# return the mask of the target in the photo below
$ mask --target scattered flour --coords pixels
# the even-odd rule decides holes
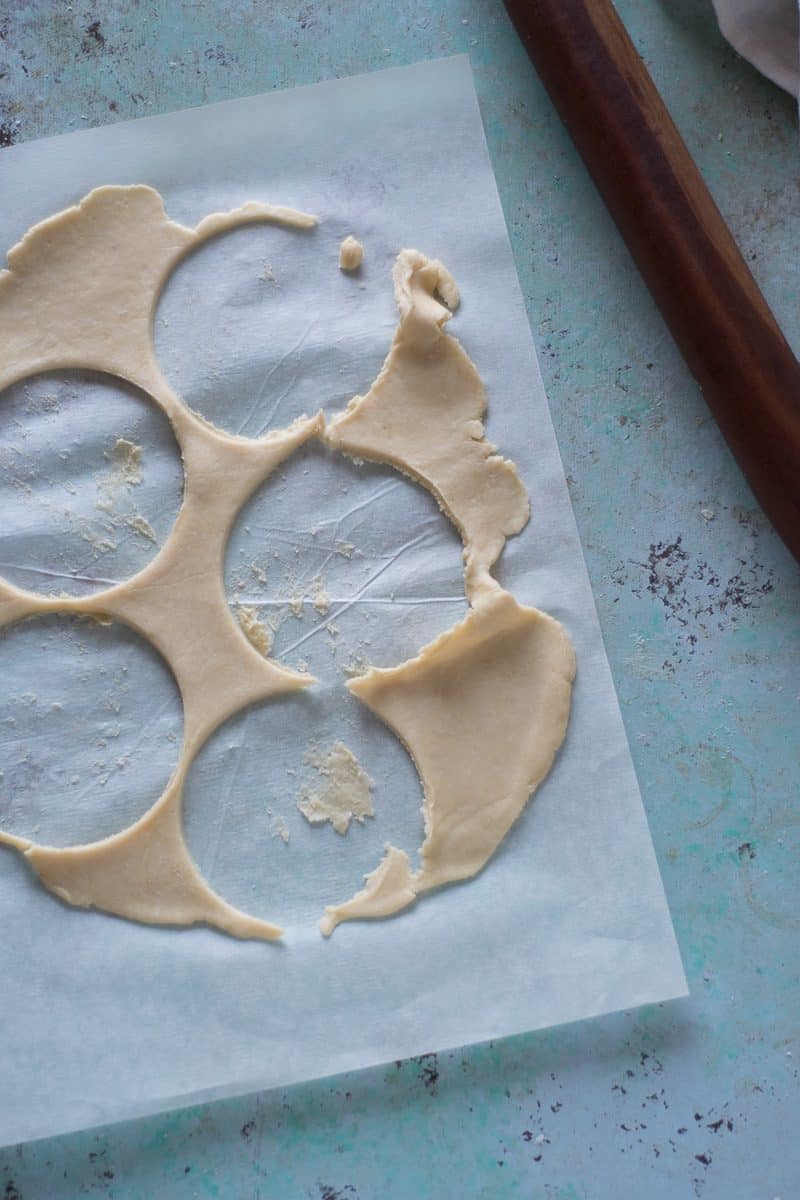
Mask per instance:
[[[110,469],[96,477],[96,484],[100,495],[95,506],[104,511],[109,512],[113,510],[115,500],[119,494],[131,487],[140,485],[142,481],[142,460],[141,447],[125,438],[118,438],[112,450],[106,453],[106,457],[111,463]]]
[[[269,826],[270,837],[274,839],[280,839],[286,846],[290,839],[290,831],[284,819],[280,816],[274,816],[271,820]]]
[[[326,587],[325,581],[322,576],[316,576],[311,582],[308,589],[310,598],[317,612],[323,615],[329,611],[331,603]]]
[[[371,664],[363,655],[352,652],[347,661],[342,667],[343,673],[349,678],[365,674],[371,669]]]
[[[148,521],[138,512],[130,515],[125,518],[125,524],[134,531],[153,543],[157,543],[157,537],[155,531]]]

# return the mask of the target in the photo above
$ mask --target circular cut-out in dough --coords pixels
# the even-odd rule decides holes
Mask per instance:
[[[418,776],[403,746],[336,678],[325,679],[312,689],[249,707],[231,718],[210,737],[191,764],[184,786],[183,822],[187,846],[203,877],[219,896],[257,916],[280,921],[289,940],[312,931],[323,909],[353,891],[382,855],[386,840],[406,849],[413,861],[423,837],[422,794]],[[319,761],[339,743],[345,744],[374,785],[371,797],[375,817],[352,818],[345,834],[337,832],[328,821],[314,826],[300,813],[297,802],[320,792],[325,780],[306,757]]]
[[[183,469],[171,422],[149,396],[121,379],[86,369],[44,373],[21,379],[0,393],[0,568],[0,574],[15,586],[45,595],[85,595],[104,590],[141,570],[153,559],[168,536],[183,500]]]
[[[345,405],[354,393],[366,390],[382,365],[395,323],[395,313],[386,288],[354,287],[352,280],[330,268],[330,255],[338,240],[324,224],[308,231],[264,224],[228,230],[201,243],[172,270],[156,305],[153,327],[154,347],[162,372],[177,395],[218,428],[232,434],[255,438],[272,429],[284,428],[303,413]]]
[[[341,684],[370,665],[392,666],[406,660],[464,616],[468,604],[464,595],[462,544],[456,532],[427,490],[389,466],[365,462],[357,463],[314,439],[302,446],[261,485],[237,515],[225,552],[225,583],[229,606],[255,647],[291,667],[308,670],[318,679],[337,679]]]
[[[0,830],[56,847],[79,845],[115,834],[140,818],[164,790],[177,765],[182,743],[182,708],[177,685],[166,663],[143,638],[119,622],[104,623],[56,613],[26,620],[0,630]]]

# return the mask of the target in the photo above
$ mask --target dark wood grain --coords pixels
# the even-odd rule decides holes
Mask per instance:
[[[800,560],[800,366],[751,274],[682,139],[610,0],[506,0],[506,7],[537,70],[617,224],[674,337],[761,505],[795,556]]]

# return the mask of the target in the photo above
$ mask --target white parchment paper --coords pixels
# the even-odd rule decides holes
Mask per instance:
[[[175,273],[158,310],[155,341],[167,374],[188,400],[220,425],[252,435],[322,406],[332,411],[369,386],[385,355],[395,322],[389,274],[396,251],[410,245],[444,261],[460,285],[464,302],[450,326],[476,363],[489,390],[489,436],[517,463],[532,496],[533,522],[505,551],[499,574],[507,588],[563,621],[575,642],[579,665],[569,734],[553,772],[480,878],[428,897],[394,921],[344,925],[326,942],[315,929],[324,904],[352,895],[389,840],[413,852],[422,839],[419,783],[404,750],[343,689],[347,669],[364,659],[383,665],[403,660],[464,612],[459,541],[426,492],[384,467],[357,467],[312,445],[296,456],[249,502],[232,535],[224,567],[230,602],[254,606],[277,626],[274,653],[293,664],[304,659],[321,684],[305,694],[239,714],[210,739],[192,769],[186,792],[187,840],[212,885],[234,903],[285,926],[285,944],[240,943],[209,930],[152,929],[65,907],[43,891],[13,852],[0,852],[0,1011],[4,1030],[0,1143],[18,1141],[529,1030],[685,994],[686,986],[599,629],[466,59],[455,58],[98,129],[13,148],[0,155],[0,243],[10,247],[28,227],[104,183],[148,183],[160,190],[173,219],[194,224],[206,213],[260,198],[320,214],[313,234],[249,228],[208,247]],[[0,822],[40,841],[63,845],[123,827],[152,803],[177,757],[181,711],[173,681],[157,656],[129,633],[51,619],[9,631],[0,641]],[[133,572],[163,543],[180,502],[180,464],[169,428],[147,400],[106,380],[77,377],[22,384],[0,400],[1,570],[25,587],[86,593]],[[298,792],[315,781],[303,751],[341,739],[353,748],[374,782],[375,817],[341,837],[328,827],[311,828],[295,809]],[[141,483],[115,477],[114,444],[121,435],[143,446]],[[337,243],[349,232],[365,244],[364,269],[353,277],[338,272]],[[332,607],[321,614],[309,593],[312,579],[323,579]],[[155,542],[130,520],[139,514],[151,526]],[[290,842],[274,836],[276,817],[286,824]]]

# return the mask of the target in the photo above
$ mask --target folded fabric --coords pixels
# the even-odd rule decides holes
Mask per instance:
[[[764,75],[796,97],[800,92],[800,24],[798,20],[798,0],[713,0],[721,32],[736,50],[760,70]]]

